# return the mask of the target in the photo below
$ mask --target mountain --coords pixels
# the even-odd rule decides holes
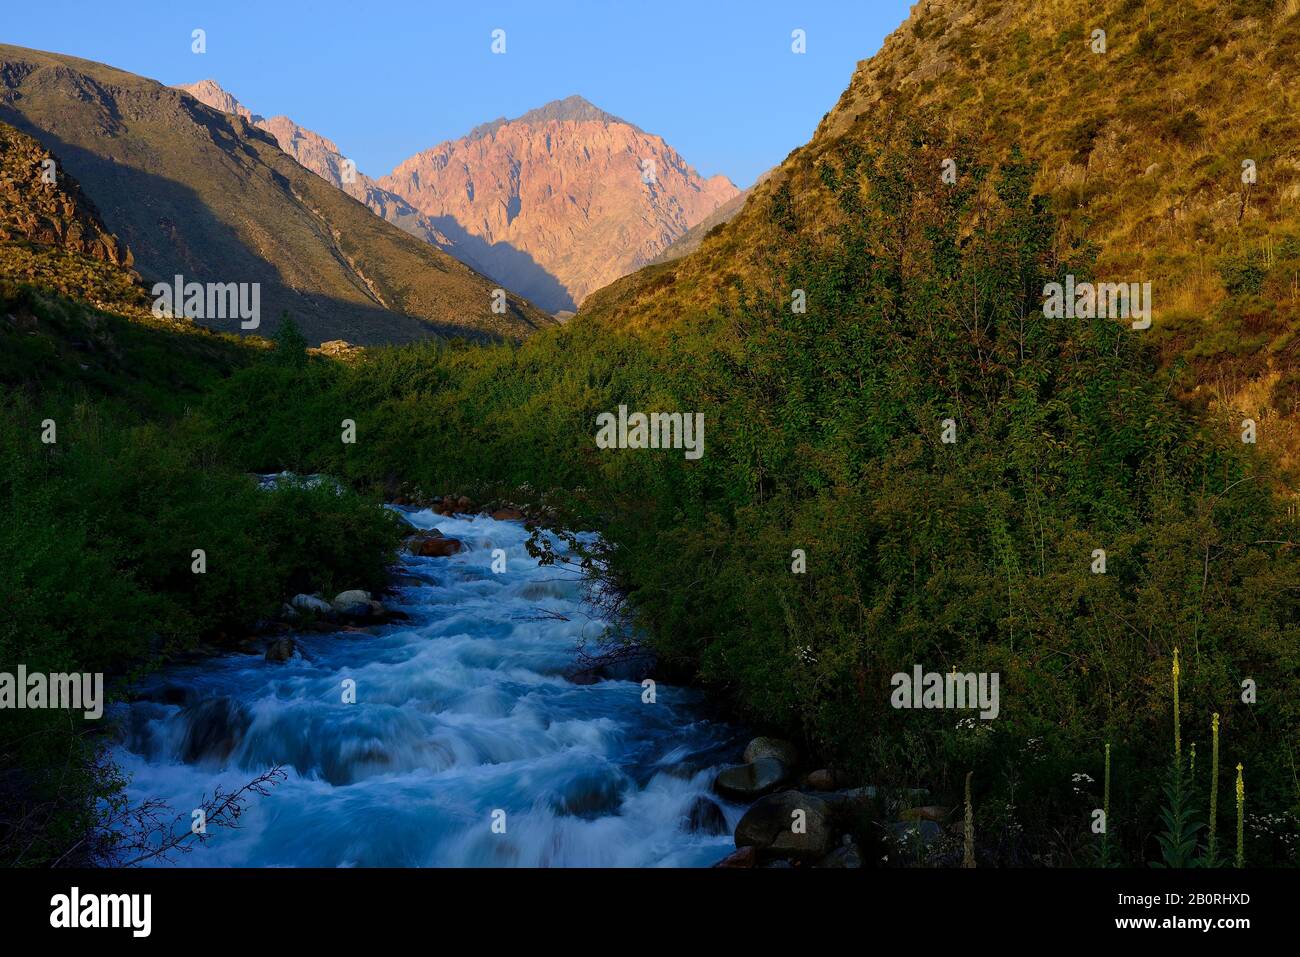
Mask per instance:
[[[399,196],[378,187],[369,177],[355,169],[335,143],[322,135],[300,126],[287,116],[264,117],[253,113],[214,80],[206,79],[193,84],[179,85],[176,89],[186,92],[208,106],[225,113],[238,115],[254,126],[271,134],[284,152],[293,157],[301,165],[364,204],[390,223],[452,255],[458,255],[451,240],[429,220]]]
[[[830,240],[843,217],[826,183],[839,151],[889,149],[901,157],[944,137],[968,144],[960,175],[1020,151],[1037,166],[1034,186],[1064,223],[1057,241],[1063,258],[1093,251],[1099,279],[1153,282],[1153,327],[1149,333],[1168,366],[1183,369],[1177,381],[1183,395],[1241,417],[1300,414],[1300,375],[1295,372],[1300,339],[1300,108],[1300,4],[1292,0],[1249,2],[1110,0],[1087,7],[1063,2],[990,5],[982,0],[924,0],[871,58],[859,63],[847,88],[807,145],[793,152],[753,194],[738,214],[683,258],[649,267],[612,284],[585,302],[579,315],[632,328],[661,327],[690,309],[735,301],[741,286],[755,286],[783,259],[785,209],[822,220],[817,241]],[[1282,421],[1260,442],[1300,449],[1300,430]],[[890,141],[901,117],[914,117],[922,128],[913,144]],[[944,188],[936,165],[935,189]]]
[[[212,108],[234,114],[272,135],[287,154],[391,223],[446,252],[552,312],[571,311],[588,292],[648,262],[740,194],[724,176],[702,179],[668,144],[576,96],[546,104],[514,120],[499,118],[474,128],[462,139],[421,152],[378,181],[352,168],[345,177],[346,157],[334,142],[284,116],[267,118],[254,113],[213,79],[178,87]],[[656,173],[654,185],[642,183],[642,159],[651,162]]]
[[[222,113],[162,84],[108,66],[71,57],[0,45],[0,117],[56,154],[94,202],[107,229],[128,245],[147,284],[183,276],[186,282],[259,284],[262,334],[273,330],[282,311],[292,315],[312,343],[339,338],[361,344],[408,341],[433,335],[521,338],[554,320],[514,296],[503,315],[492,312],[495,284],[446,254],[383,221],[288,157],[272,137],[241,116]],[[241,324],[233,319],[200,319],[215,328],[237,331]]]
[[[503,117],[475,128],[465,136],[420,152],[377,181],[378,186],[401,197],[434,222],[455,244],[456,253],[486,273],[552,311],[572,309],[594,290],[652,260],[680,236],[739,192],[723,175],[704,179],[666,141],[600,109],[579,96],[549,103],[512,120]]]

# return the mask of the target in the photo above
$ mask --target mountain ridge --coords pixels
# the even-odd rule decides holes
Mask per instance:
[[[505,315],[491,312],[494,284],[449,256],[384,223],[355,201],[324,184],[282,152],[273,135],[236,116],[211,109],[187,94],[113,67],[63,55],[0,44],[0,117],[58,156],[93,201],[108,228],[133,250],[136,269],[150,281],[170,281],[178,274],[204,283],[258,283],[261,291],[261,333],[273,332],[283,311],[293,316],[313,343],[339,338],[362,344],[405,341],[439,335],[518,339],[554,321],[517,297],[509,297]],[[212,327],[237,332],[240,324],[215,319]]]
[[[577,94],[538,106],[515,118],[499,117],[410,157],[385,176],[373,178],[352,168],[350,180],[343,175],[346,158],[335,142],[283,116],[266,117],[256,113],[211,79],[176,86],[209,106],[239,116],[273,136],[286,153],[393,224],[444,251],[554,313],[571,313],[576,307],[575,299],[649,260],[719,206],[734,197],[735,188],[725,176],[701,177],[662,139],[604,110]],[[592,211],[591,195],[610,174],[610,162],[574,163],[576,156],[591,161],[593,148],[609,140],[622,150],[640,150],[655,168],[670,173],[662,201],[639,202],[627,189],[612,188],[616,208]],[[543,208],[564,182],[586,192],[584,202]],[[459,175],[467,192],[468,202],[454,201]],[[487,189],[493,198],[485,203],[475,201],[475,189]],[[543,158],[521,173],[522,165],[543,154]],[[533,183],[532,204],[524,199]],[[643,169],[633,168],[639,182]]]
[[[491,134],[504,125],[515,123],[530,125],[541,125],[551,121],[566,122],[593,121],[608,124],[614,123],[626,125],[641,131],[639,127],[596,106],[580,94],[573,94],[562,99],[551,101],[539,107],[531,109],[515,118],[500,117],[474,127],[462,138],[469,140],[478,139]]]

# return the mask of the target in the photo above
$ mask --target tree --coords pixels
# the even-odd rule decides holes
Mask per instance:
[[[294,320],[286,311],[281,314],[273,339],[275,347],[272,358],[277,364],[291,366],[302,366],[306,364],[306,357],[307,340]]]

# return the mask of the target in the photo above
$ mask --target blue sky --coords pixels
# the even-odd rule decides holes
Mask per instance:
[[[28,3],[6,0],[0,41],[96,60],[171,84],[214,78],[257,114],[283,114],[331,139],[369,175],[382,176],[407,156],[502,115],[511,117],[573,92],[665,139],[704,175],[723,173],[744,187],[807,139],[847,85],[857,61],[870,56],[907,15],[907,0],[715,0],[636,2],[629,0],[579,0],[375,2],[187,2],[183,0],[69,0]],[[791,53],[791,30],[806,30],[807,53]],[[191,52],[191,31],[206,30],[207,53]],[[506,54],[491,53],[492,30],[506,30]]]

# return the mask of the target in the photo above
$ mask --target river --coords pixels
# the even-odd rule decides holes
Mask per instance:
[[[713,798],[709,786],[718,768],[737,759],[743,742],[735,728],[708,716],[698,692],[659,684],[648,704],[640,682],[613,680],[578,685],[566,678],[579,639],[601,631],[576,572],[537,564],[524,549],[528,534],[521,523],[399,509],[416,529],[436,527],[467,547],[452,558],[402,557],[400,573],[421,583],[404,585],[383,601],[410,618],[371,633],[295,634],[302,653],[285,663],[269,663],[259,654],[229,654],[169,668],[142,681],[130,703],[117,706],[123,734],[112,755],[129,780],[131,800],[164,799],[184,821],[217,784],[234,791],[271,766],[282,765],[288,776],[265,797],[254,797],[235,829],[210,828],[208,842],[166,862],[178,866],[706,866],[727,855],[742,808]],[[506,551],[506,572],[492,571],[493,549]],[[344,702],[347,678],[355,682],[355,703]]]

